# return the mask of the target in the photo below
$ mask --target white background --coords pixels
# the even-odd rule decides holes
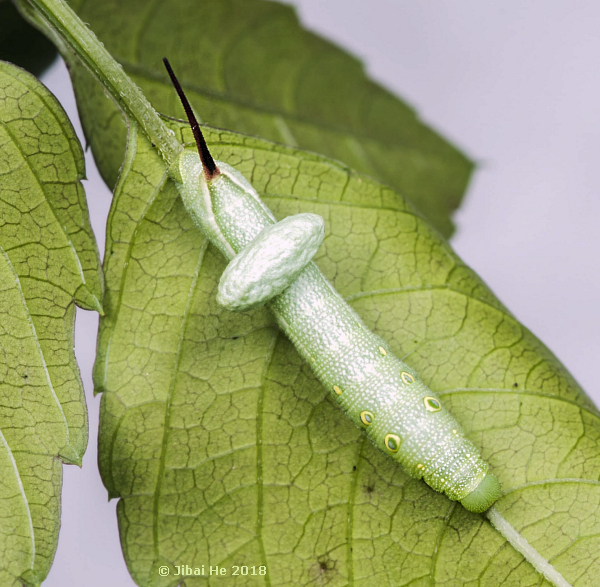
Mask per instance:
[[[600,406],[600,391],[594,376],[600,349],[600,277],[598,272],[600,203],[600,85],[598,81],[600,58],[600,4],[594,0],[544,0],[488,2],[477,0],[431,1],[365,0],[296,0],[303,23],[364,59],[370,75],[415,106],[423,119],[468,153],[479,165],[462,208],[456,216],[458,230],[451,242],[461,257],[478,272],[507,307],[555,353]],[[45,586],[127,587],[134,585],[127,572],[119,545],[114,501],[109,503],[97,471],[96,454],[99,398],[93,398],[91,379],[97,323],[96,314],[77,310],[76,350],[87,394],[90,417],[90,444],[82,469],[64,466],[63,516],[58,552]],[[110,193],[102,183],[88,154],[88,178],[86,189],[94,228],[102,251]],[[76,120],[71,89],[65,67],[59,62],[42,78]]]

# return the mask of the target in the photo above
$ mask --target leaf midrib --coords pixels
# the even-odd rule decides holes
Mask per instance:
[[[41,364],[50,393],[59,411],[64,425],[65,433],[65,444],[60,448],[70,447],[70,429],[62,406],[55,391],[44,355],[39,340],[35,326],[31,317],[27,300],[22,289],[20,279],[8,255],[0,244],[0,252],[4,257],[7,265],[13,274],[20,298],[27,317],[27,321],[30,327],[32,336]]]
[[[256,444],[256,460],[257,478],[256,482],[257,490],[257,519],[255,532],[257,537],[258,545],[263,564],[267,568],[267,572],[265,576],[265,585],[271,586],[268,569],[268,560],[264,546],[263,533],[264,496],[263,457],[263,406],[265,389],[265,385],[272,362],[278,338],[281,336],[280,330],[275,329],[271,341],[270,345],[266,352],[265,363],[261,377],[261,382],[257,400]]]
[[[23,163],[27,166],[36,183],[39,190],[43,197],[43,202],[47,205],[51,212],[55,222],[60,228],[61,233],[67,242],[66,246],[60,249],[68,249],[75,264],[79,271],[81,283],[89,292],[92,297],[97,301],[100,307],[100,302],[93,291],[91,291],[87,284],[79,257],[73,244],[63,225],[59,220],[55,209],[47,195],[43,187],[49,183],[52,185],[67,185],[69,182],[43,182],[39,176],[38,171],[29,163],[29,157],[23,150],[20,142],[6,123],[0,119],[0,123],[11,139],[13,144],[21,155]],[[58,120],[49,106],[40,98],[47,111],[51,113],[57,125],[62,124]],[[62,135],[69,145],[69,150],[75,162],[76,159],[71,146],[71,142],[66,136]],[[81,179],[80,174],[78,172],[76,180],[77,184]],[[40,95],[35,94],[37,98]],[[53,285],[55,283],[48,281]]]
[[[36,550],[35,543],[35,534],[29,502],[26,495],[19,470],[14,457],[13,453],[0,428],[0,444],[3,444],[6,449],[12,465],[22,498],[25,507],[27,512],[29,533],[31,540],[31,559],[29,565],[29,570],[34,568]]]

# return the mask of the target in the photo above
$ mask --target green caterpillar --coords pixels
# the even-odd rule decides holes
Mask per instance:
[[[429,486],[474,512],[486,511],[500,497],[500,484],[471,441],[467,439],[456,421],[410,367],[394,356],[386,342],[370,331],[352,308],[348,305],[311,260],[323,240],[324,222],[315,214],[298,214],[278,223],[252,186],[237,170],[222,162],[215,162],[210,154],[190,106],[166,58],[165,65],[182,102],[195,137],[199,153],[185,149],[178,160],[179,192],[190,215],[203,234],[231,261],[221,279],[217,300],[226,308],[240,312],[266,303],[279,325],[352,421],[366,432],[375,445],[401,464],[411,476],[424,479]]]

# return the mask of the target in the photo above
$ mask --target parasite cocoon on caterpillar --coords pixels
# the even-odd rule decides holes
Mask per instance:
[[[180,180],[176,182],[185,207],[200,230],[230,262],[220,281],[217,301],[230,310],[242,311],[265,304],[273,314],[278,324],[348,416],[366,433],[376,446],[402,465],[410,475],[424,480],[429,486],[474,512],[484,512],[493,505],[501,493],[500,485],[475,446],[464,434],[456,421],[430,389],[421,381],[416,372],[396,357],[384,340],[369,330],[357,313],[351,308],[311,260],[324,238],[324,221],[315,214],[299,214],[278,222],[243,175],[228,164],[213,160],[192,110],[168,61],[163,60],[178,93],[193,131],[198,151],[184,150],[176,163]]]

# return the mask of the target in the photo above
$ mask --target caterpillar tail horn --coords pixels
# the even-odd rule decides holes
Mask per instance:
[[[203,168],[206,181],[209,181],[217,177],[221,173],[213,158],[208,148],[204,137],[200,129],[199,124],[184,92],[166,56],[163,61],[172,82],[182,103],[194,136],[200,158]]]

